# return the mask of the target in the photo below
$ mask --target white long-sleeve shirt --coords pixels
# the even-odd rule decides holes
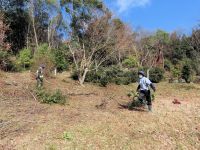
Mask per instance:
[[[141,78],[141,80],[140,78],[138,82],[140,86],[140,90],[150,90],[150,86],[152,83],[148,78],[144,77]]]

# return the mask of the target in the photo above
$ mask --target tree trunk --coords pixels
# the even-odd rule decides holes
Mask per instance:
[[[55,68],[54,70],[54,74],[56,77],[57,73],[57,68]]]
[[[79,77],[79,81],[82,87],[83,85],[88,71],[88,69],[87,67],[84,71],[83,76],[80,72]]]
[[[48,26],[48,41],[49,49],[51,47],[50,36],[50,28],[51,22]]]
[[[118,62],[121,68],[121,54],[119,50],[118,52]]]
[[[96,61],[95,61],[94,65],[95,63],[95,72],[98,72],[98,67],[99,67]]]
[[[151,68],[150,68],[148,69],[147,70],[147,77],[149,80],[150,74],[149,73]]]
[[[34,18],[32,19],[33,25],[34,35],[35,37],[36,47],[40,46],[38,45],[38,41],[37,34],[35,26],[35,19]]]
[[[28,29],[27,30],[29,31],[27,31],[26,44],[27,50],[29,47],[29,34],[30,26],[30,22],[28,25]]]
[[[31,9],[30,7],[31,11],[31,16],[33,28],[35,40],[36,46],[36,47],[40,46],[38,44],[37,32],[36,31],[35,22],[34,9],[34,4],[33,0],[31,2]]]

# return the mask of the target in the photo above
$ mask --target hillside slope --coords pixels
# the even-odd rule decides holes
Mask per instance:
[[[72,149],[90,150],[133,149],[147,150],[158,149],[185,149],[187,150],[200,149],[200,85],[186,84],[175,84],[161,83],[157,85],[156,99],[153,105],[153,113],[149,113],[144,110],[137,111],[133,111],[120,107],[118,103],[124,103],[131,100],[126,96],[129,90],[136,88],[136,84],[125,86],[110,85],[105,88],[90,84],[86,84],[83,88],[70,79],[68,73],[59,74],[55,79],[49,79],[45,83],[46,88],[50,90],[60,89],[64,94],[68,96],[68,105],[65,106],[41,104],[35,99],[31,89],[35,86],[35,82],[30,73],[26,72],[24,73],[1,73],[0,78],[0,149],[5,150],[10,149],[25,150],[32,150],[55,149],[63,150]],[[181,104],[177,106],[171,102],[175,99],[180,100]],[[65,138],[62,137],[65,132]]]

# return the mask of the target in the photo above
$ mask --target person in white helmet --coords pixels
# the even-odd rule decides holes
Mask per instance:
[[[137,90],[139,93],[144,95],[146,99],[149,112],[150,111],[152,111],[152,104],[151,95],[150,88],[152,88],[155,93],[156,89],[153,83],[146,77],[145,78],[145,74],[144,71],[140,71],[138,72],[139,80]],[[140,101],[143,101],[141,98]]]

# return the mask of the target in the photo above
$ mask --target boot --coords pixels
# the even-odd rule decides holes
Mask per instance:
[[[152,105],[148,105],[148,111],[151,112],[152,112]]]

